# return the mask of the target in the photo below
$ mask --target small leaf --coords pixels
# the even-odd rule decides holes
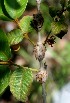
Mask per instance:
[[[5,58],[7,58],[7,60],[11,58],[11,51],[10,51],[10,47],[9,47],[8,40],[6,34],[0,29],[0,51],[2,55],[2,57],[0,57],[0,60],[1,60],[1,58],[4,58],[3,56],[5,56]],[[3,54],[5,54],[3,55]],[[0,56],[1,56],[1,55]]]
[[[24,38],[23,34],[26,33],[32,32],[33,29],[30,25],[32,18],[31,16],[25,16],[19,21],[19,25],[21,29],[15,29],[8,33],[7,34],[9,45],[13,45],[17,44],[22,41],[23,37]]]
[[[23,32],[19,29],[15,29],[10,32],[8,33],[7,34],[9,45],[13,45],[17,44],[22,41],[23,37],[24,39]]]
[[[13,1],[8,0],[4,0],[4,4],[6,11],[9,15],[10,17],[14,19],[18,18],[22,15],[25,10],[28,0],[11,0]]]
[[[16,99],[24,102],[26,101],[28,94],[29,96],[30,89],[33,79],[32,71],[31,70],[27,68],[28,69],[22,68],[18,68],[20,69],[16,69],[13,73],[10,79],[10,82],[9,86],[10,84],[10,89],[14,97],[16,97]]]
[[[68,29],[68,28],[67,24],[63,23],[63,24],[60,22],[52,22],[51,25],[52,30],[52,34],[56,35],[57,37],[61,38],[67,33]],[[60,36],[59,37],[59,35],[60,35]]]
[[[0,74],[0,94],[2,94],[9,84],[9,81],[11,73],[9,69],[7,67],[7,70],[5,72],[1,73]]]
[[[34,29],[30,26],[32,18],[31,16],[25,16],[20,20],[19,24],[23,32],[23,33],[27,33],[32,31]]]

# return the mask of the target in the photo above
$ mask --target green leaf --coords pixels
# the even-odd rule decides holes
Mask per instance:
[[[4,3],[4,0],[0,0],[2,10],[3,14],[9,18],[9,19],[13,19],[8,13],[6,10]]]
[[[11,0],[13,1],[8,0],[4,0],[4,4],[6,12],[8,13],[10,17],[14,19],[18,18],[22,15],[25,10],[28,0]]]
[[[2,52],[0,52],[0,60],[5,61],[9,60],[8,59],[6,55]]]
[[[27,33],[32,31],[33,29],[30,25],[32,18],[31,16],[25,16],[20,20],[19,24],[21,28],[23,33]]]
[[[41,11],[42,11],[42,14],[44,18],[44,23],[43,23],[43,26],[42,29],[44,32],[47,32],[47,35],[50,31],[51,30],[51,22],[52,22],[52,19],[51,16],[49,15],[49,11],[50,11],[49,8],[46,4],[43,4],[43,3],[41,4]],[[45,14],[47,14],[45,15]],[[46,16],[47,15],[47,16]]]
[[[32,18],[31,16],[25,16],[19,21],[19,25],[21,29],[15,29],[8,33],[7,34],[9,45],[13,45],[17,44],[22,41],[22,40],[24,37],[24,35],[22,34],[32,32],[33,29],[30,25]]]
[[[30,69],[26,68],[27,69],[23,68],[18,68],[20,69],[16,69],[13,73],[10,79],[10,85],[9,83],[10,87],[10,90],[12,93],[15,98],[16,96],[16,99],[24,102],[26,101],[28,94],[29,96],[30,89],[33,79],[32,71]]]
[[[11,54],[10,47],[9,46],[7,37],[5,33],[0,29],[0,60],[5,60],[3,61],[8,60],[11,58]]]
[[[17,44],[22,41],[23,37],[24,39],[23,32],[19,29],[15,29],[10,32],[8,33],[7,34],[9,45],[13,45]]]
[[[51,17],[55,17],[57,14],[58,9],[55,8],[57,7],[50,6],[49,9],[49,15],[50,13]]]
[[[5,13],[3,13],[1,5],[0,6],[0,20],[9,21],[10,19],[3,14]]]
[[[67,33],[68,29],[68,25],[64,23],[58,22],[52,22],[51,25],[52,30],[52,34],[53,34],[60,38],[61,38]],[[60,37],[59,36],[60,34]]]
[[[9,69],[7,67],[7,70],[5,72],[1,73],[0,74],[0,94],[2,94],[9,84],[9,81],[11,73]]]

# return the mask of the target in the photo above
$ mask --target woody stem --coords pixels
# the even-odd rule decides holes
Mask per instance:
[[[43,81],[42,86],[42,93],[43,99],[43,103],[47,103],[46,100],[46,92],[45,83]]]

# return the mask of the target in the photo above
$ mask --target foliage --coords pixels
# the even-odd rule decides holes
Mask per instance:
[[[3,73],[0,73],[0,94],[2,94],[9,84],[9,81],[11,73],[8,67]]]
[[[10,84],[10,89],[13,94],[14,98],[15,96],[16,98],[17,99],[24,102],[27,100],[27,96],[29,95],[30,90],[33,79],[32,71],[30,70],[28,69],[30,68],[18,68],[20,69],[16,69],[11,76],[9,86]]]
[[[33,70],[27,67],[22,67],[13,63],[11,60],[12,60],[12,55],[13,55],[10,47],[13,45],[19,44],[23,39],[24,38],[28,39],[33,45],[34,46],[35,46],[33,42],[28,36],[28,33],[32,33],[35,32],[35,31],[31,25],[31,21],[32,22],[34,18],[31,16],[25,16],[21,18],[22,15],[26,8],[28,1],[29,0],[11,0],[13,1],[7,0],[0,0],[0,20],[7,21],[13,21],[17,24],[17,28],[7,33],[0,29],[0,63],[0,94],[2,94],[8,86],[10,86],[10,90],[14,97],[19,100],[24,102],[26,101],[30,91],[31,85],[33,81]],[[46,4],[42,3],[41,11],[44,19],[44,22],[43,27],[41,32],[45,33],[45,31],[47,35],[46,36],[50,35],[50,38],[53,34],[53,36],[57,36],[58,38],[62,39],[63,36],[67,33],[68,29],[68,23],[66,21],[66,17],[69,21],[70,9],[70,0],[66,1],[67,0],[60,0],[60,3],[58,3],[62,6],[57,7],[50,5],[50,6]],[[68,58],[63,58],[67,61],[65,62],[64,60],[61,66],[62,67],[62,71],[60,70],[58,74],[57,71],[53,72],[53,74],[56,74],[54,78],[57,79],[58,79],[58,84],[61,83],[62,78],[58,76],[61,75],[65,78],[68,74],[70,72],[68,68],[68,71],[66,71],[66,66],[69,65],[70,56],[68,54],[67,56],[69,50],[66,50],[70,48],[69,47],[68,45],[67,49],[65,49],[66,51],[60,54],[60,57],[66,57]],[[11,72],[11,65],[17,66],[14,68],[14,72]],[[29,1],[29,5],[30,4],[34,6],[35,3],[34,4],[33,0]],[[57,53],[55,57],[54,55],[54,58],[58,58],[58,54]],[[30,60],[28,61],[33,62],[29,55]],[[51,44],[51,41],[50,42],[50,44],[48,43],[50,45],[55,44],[53,43]],[[51,39],[47,39],[50,40],[53,40]],[[38,17],[37,20],[39,20]],[[27,56],[26,57],[28,60]],[[2,73],[4,74],[1,74]]]

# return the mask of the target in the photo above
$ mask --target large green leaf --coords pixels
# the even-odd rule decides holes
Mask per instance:
[[[20,20],[19,24],[23,32],[23,33],[27,33],[32,31],[33,29],[30,25],[32,18],[31,16],[25,16]]]
[[[3,61],[10,59],[11,57],[11,53],[8,41],[6,34],[0,29],[0,60],[5,60]]]
[[[0,74],[0,93],[1,95],[9,84],[9,81],[11,73],[8,67],[7,70],[5,72],[1,73]]]
[[[7,34],[9,45],[13,45],[17,44],[22,41],[23,37],[24,39],[23,32],[19,29],[15,29],[10,32],[8,33]]]
[[[10,79],[10,85],[9,83],[10,86],[10,90],[12,93],[15,98],[16,96],[16,99],[24,102],[25,101],[26,101],[28,94],[29,96],[30,89],[33,79],[32,71],[31,70],[27,68],[28,69],[22,68],[18,68],[20,69],[16,69],[13,73]]]
[[[25,10],[28,0],[11,0],[13,1],[8,0],[4,0],[4,4],[6,12],[8,13],[10,17],[14,19],[18,18],[22,15]]]

